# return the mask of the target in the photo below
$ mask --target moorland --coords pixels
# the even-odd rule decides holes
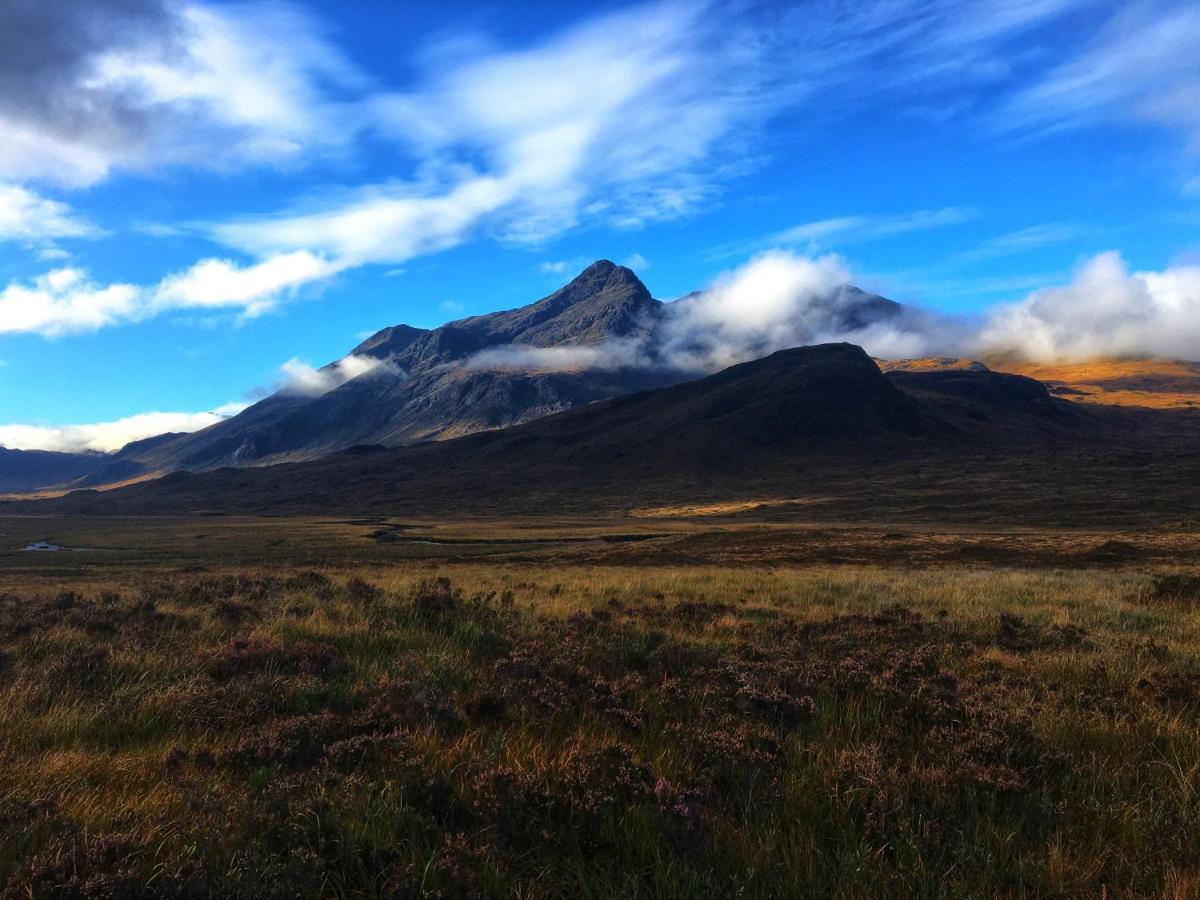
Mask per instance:
[[[802,522],[792,507],[666,509],[614,517],[470,518],[0,517],[0,889],[5,897],[430,896],[1192,897],[1200,887],[1200,533],[1192,525],[1083,529]],[[21,550],[42,540],[62,550]]]

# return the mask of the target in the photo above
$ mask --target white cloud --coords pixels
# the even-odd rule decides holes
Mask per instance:
[[[247,220],[213,227],[213,236],[231,246],[255,255],[290,254],[300,251],[323,254],[344,266],[399,262],[456,245],[466,238],[481,219],[515,198],[517,185],[488,177],[471,177],[441,195],[415,195],[411,187],[366,190],[358,199],[336,208],[298,215]]]
[[[666,0],[599,16],[519,50],[496,49],[481,41],[464,41],[438,52],[415,88],[406,92],[379,93],[363,98],[363,115],[378,132],[414,155],[416,178],[361,188],[356,194],[313,199],[310,207],[215,225],[211,235],[232,247],[257,255],[307,250],[349,264],[394,264],[486,234],[510,242],[537,243],[588,220],[629,228],[686,214],[712,201],[721,183],[758,164],[755,138],[770,117],[826,91],[841,90],[849,107],[857,96],[926,84],[967,86],[995,80],[993,62],[1003,41],[1058,14],[1076,0],[1026,1],[1000,11],[987,4],[962,12],[961,5],[876,2],[815,17],[804,10],[764,6],[744,15],[701,2]],[[803,227],[759,246],[801,243],[817,235],[860,240],[964,222],[972,211],[950,208],[889,217],[856,217]],[[891,74],[883,85],[875,74],[885,66]]]
[[[1200,344],[1200,264],[1179,264],[1160,271],[1131,272],[1116,252],[1102,253],[1083,264],[1070,284],[1033,290],[1024,300],[988,307],[974,322],[907,306],[891,314],[860,316],[853,311],[861,299],[838,288],[855,279],[835,257],[807,259],[776,250],[724,276],[696,299],[668,305],[662,349],[677,364],[693,356],[699,368],[716,368],[790,346],[827,341],[848,341],[865,347],[872,355],[893,358],[933,355],[976,356],[1009,351],[1037,361],[1074,360],[1129,355],[1195,358]],[[1007,279],[1002,287],[1013,290],[1029,283],[1026,279]]]
[[[615,369],[630,366],[642,366],[650,364],[644,355],[645,346],[635,341],[610,341],[602,345],[545,347],[517,345],[505,345],[484,350],[468,359],[464,367],[471,370],[537,372],[541,371],[556,372]]]
[[[197,413],[148,412],[110,422],[78,425],[51,425],[47,426],[14,424],[0,425],[0,445],[12,449],[69,452],[113,452],[131,442],[170,432],[190,432],[199,430],[221,421],[225,416],[218,411]]]
[[[113,169],[139,169],[176,164],[218,168],[257,163],[302,163],[323,152],[337,151],[356,137],[353,107],[332,99],[340,90],[365,88],[365,80],[323,36],[321,26],[299,6],[283,2],[250,2],[235,6],[161,0],[60,0],[52,4],[0,3],[0,170],[12,179],[42,178],[76,186],[102,181]]]
[[[320,369],[315,368],[297,358],[290,359],[281,366],[280,371],[283,382],[280,391],[310,397],[320,396],[333,390],[354,379],[373,373],[389,372],[398,373],[397,369],[386,361],[367,356],[350,355]]]
[[[1181,265],[1163,270],[1131,273],[1119,254],[1110,251],[1085,262],[1069,285],[1038,290],[1020,302],[1002,306],[990,311],[987,324],[976,340],[985,349],[1019,352],[1034,360],[1047,361],[1119,355],[1153,355],[1195,358],[1200,347],[1200,265]]]
[[[194,309],[234,311],[244,316],[257,316],[275,307],[281,300],[294,298],[304,286],[336,275],[340,267],[303,251],[274,257],[243,268],[230,260],[206,259],[184,271],[164,278],[158,285],[149,287],[126,284],[101,285],[92,281],[84,271],[73,268],[55,269],[25,284],[12,282],[0,294],[0,333],[32,333],[54,337],[147,319],[170,311]]]
[[[959,207],[946,207],[895,214],[858,214],[806,222],[759,238],[724,244],[712,249],[709,255],[716,259],[731,257],[766,248],[801,247],[811,253],[822,248],[841,246],[912,233],[949,227],[972,221],[978,218],[978,212],[974,209]]]
[[[639,272],[644,271],[650,268],[650,263],[645,256],[640,253],[635,252],[627,257],[622,261],[621,265]]]
[[[739,96],[740,86],[723,85],[710,77],[730,47],[706,47],[708,29],[694,4],[668,2],[595,18],[529,49],[441,61],[414,92],[371,97],[367,104],[382,134],[413,152],[421,162],[418,179],[371,186],[311,209],[220,224],[211,229],[215,239],[251,254],[282,253],[303,249],[351,264],[397,263],[459,244],[482,232],[516,243],[535,243],[575,225],[584,216],[630,223],[687,213],[694,183],[718,142],[739,125],[761,118],[761,111]]]
[[[293,294],[305,284],[327,278],[337,273],[341,267],[304,251],[299,251],[271,257],[254,265],[243,267],[230,260],[210,259],[199,262],[184,272],[165,278],[154,292],[152,304],[155,309],[206,308],[238,308],[247,316],[259,315],[273,307],[282,295]]]
[[[747,264],[717,278],[706,290],[665,305],[646,338],[614,340],[598,345],[544,348],[509,345],[491,348],[473,356],[468,368],[534,371],[566,371],[636,367],[667,367],[693,372],[711,372],[786,348],[830,341],[853,341],[880,356],[914,356],[943,351],[961,339],[964,329],[956,320],[913,308],[903,308],[850,287],[852,277],[838,257],[830,255],[810,259],[779,249],[758,255]]]
[[[99,285],[89,280],[85,273],[76,269],[58,269],[50,272],[27,284],[11,283],[0,293],[0,333],[35,333],[52,336],[97,329],[141,316],[143,294],[137,287],[127,284]]]
[[[418,75],[408,91],[384,90],[353,67],[303,8],[285,0],[218,5],[187,0],[60,0],[67,7],[0,8],[0,170],[16,178],[45,177],[72,184],[93,183],[111,172],[176,164],[225,167],[259,163],[302,163],[334,153],[357,152],[363,138],[390,140],[407,177],[335,192],[316,190],[306,204],[207,226],[209,236],[252,257],[247,264],[212,258],[137,291],[132,312],[80,319],[62,298],[43,298],[41,320],[9,316],[8,329],[63,333],[183,308],[230,308],[255,316],[306,285],[356,265],[400,263],[484,235],[515,243],[536,243],[589,220],[630,228],[685,214],[712,201],[721,184],[758,164],[761,127],[778,112],[838,89],[847,108],[870,92],[952,83],[963,88],[995,81],[1002,42],[1059,14],[1075,0],[1023,0],[1008,7],[880,1],[815,17],[802,10],[769,6],[738,12],[698,0],[663,0],[600,15],[513,50],[470,39],[416,56]],[[858,216],[800,226],[775,237],[775,245],[825,238],[860,240],[962,222],[971,212],[950,208],[889,217]],[[892,74],[885,85],[874,74],[883,66]]]
[[[951,321],[917,309],[894,307],[848,287],[853,278],[839,258],[831,255],[808,259],[780,249],[763,253],[745,265],[718,278],[705,292],[667,305],[655,355],[681,368],[711,371],[790,347],[834,341],[849,341],[861,345],[874,355],[922,355],[941,342],[953,340],[955,327]],[[863,304],[870,304],[870,311],[864,313]]]
[[[17,185],[0,183],[0,241],[13,240],[37,243],[56,239],[94,236],[99,232],[93,225],[73,212],[67,204],[46,198],[26,188]]]
[[[213,414],[223,417],[231,417],[237,415],[245,410],[252,404],[246,401],[234,401],[222,405],[212,410]]]

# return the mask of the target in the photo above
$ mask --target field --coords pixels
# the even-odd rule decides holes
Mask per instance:
[[[788,505],[656,511],[606,520],[102,519],[0,518],[0,897],[392,896],[649,897],[1200,897],[1200,531],[1186,527],[1128,532],[798,524],[782,520]],[[63,547],[55,553],[20,549],[39,540]]]

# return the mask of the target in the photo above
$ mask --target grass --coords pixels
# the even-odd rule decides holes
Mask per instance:
[[[0,601],[0,896],[229,896],[808,897],[1192,897],[1200,894],[1200,610],[1194,571],[1164,564],[1032,569],[959,564],[795,566],[674,564],[674,549],[648,565],[651,543],[596,550],[587,542],[546,548],[549,559],[515,557],[402,559],[364,540],[372,554],[360,561],[340,544],[320,572],[296,564],[216,566],[97,566],[75,576],[23,568],[4,584]]]

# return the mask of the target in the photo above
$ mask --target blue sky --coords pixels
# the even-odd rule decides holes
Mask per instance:
[[[289,359],[320,365],[343,356],[366,333],[399,321],[421,326],[534,301],[601,256],[632,265],[662,300],[705,286],[772,249],[802,258],[835,254],[851,279],[899,300],[978,322],[981,334],[1037,332],[1044,353],[1064,350],[1083,323],[1094,332],[1078,347],[1185,355],[1200,335],[1200,194],[1200,9],[1194,3],[998,2],[725,3],[533,4],[126,0],[14,0],[0,14],[0,167],[0,442],[10,446],[99,447],[166,428],[197,427],[278,383]],[[117,427],[63,430],[140,417]]]

